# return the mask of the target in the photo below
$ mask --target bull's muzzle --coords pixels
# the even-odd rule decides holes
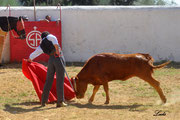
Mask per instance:
[[[84,95],[76,95],[76,98],[79,99],[84,98]]]

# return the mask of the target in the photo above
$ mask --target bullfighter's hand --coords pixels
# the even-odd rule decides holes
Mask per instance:
[[[29,62],[34,62],[30,59],[30,58],[26,60]]]

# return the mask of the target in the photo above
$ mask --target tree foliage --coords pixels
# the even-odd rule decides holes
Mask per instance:
[[[34,4],[34,0],[19,0],[21,3],[21,5],[26,6],[33,6]],[[47,1],[45,0],[35,0],[35,4],[38,5],[43,5],[47,4]],[[48,0],[48,1],[49,1],[50,0]]]
[[[21,5],[19,4],[21,3],[16,0],[0,0],[0,6],[8,6],[6,5],[16,6]]]
[[[137,0],[110,0],[110,5],[133,5],[133,3]]]
[[[133,3],[136,5],[166,5],[167,4],[165,0],[137,0],[137,1]]]
[[[59,2],[62,5],[66,5],[64,6],[71,5],[132,5],[134,1],[137,1],[135,0],[36,0],[36,5],[49,5],[53,6],[51,5],[56,6]],[[21,4],[25,6],[32,6],[33,4],[33,0],[20,0]]]
[[[174,5],[176,4],[171,0],[171,3],[167,3],[166,0],[35,0],[36,1],[36,5],[39,6],[54,6],[58,5],[59,2],[62,6],[75,5],[168,5],[166,4],[171,5],[173,4]],[[7,6],[9,4],[12,6],[17,6],[21,5],[26,6],[33,6],[34,4],[34,0],[4,0],[0,0],[0,5],[3,6]]]
[[[36,5],[58,5],[56,4],[61,3],[61,5],[132,5],[134,1],[137,1],[135,0],[36,0]],[[33,0],[20,0],[21,4],[25,6],[32,6],[33,4]]]

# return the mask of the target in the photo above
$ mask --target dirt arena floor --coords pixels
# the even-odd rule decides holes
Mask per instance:
[[[155,71],[154,76],[161,84],[162,89],[167,98],[167,104],[161,104],[161,101],[157,93],[149,84],[138,78],[132,78],[124,82],[117,80],[109,83],[110,95],[110,104],[106,105],[104,104],[105,100],[105,94],[102,86],[95,97],[93,104],[88,104],[88,100],[92,93],[93,86],[89,85],[84,99],[73,99],[67,102],[69,107],[56,108],[56,104],[49,104],[42,108],[40,108],[40,103],[32,84],[22,73],[21,64],[6,64],[0,68],[0,120],[180,120],[180,67],[176,65],[170,65],[166,68],[160,69]],[[74,65],[72,64],[66,67],[68,73],[70,77],[75,76],[81,69],[83,65]]]

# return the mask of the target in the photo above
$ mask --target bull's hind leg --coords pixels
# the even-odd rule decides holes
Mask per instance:
[[[94,99],[95,95],[97,92],[100,86],[101,85],[95,85],[93,91],[93,93],[89,100],[89,103],[92,103]]]
[[[109,92],[108,83],[104,83],[106,84],[103,84],[104,90],[106,94],[106,100],[104,104],[109,104],[109,100],[110,100],[109,96]]]
[[[166,98],[164,94],[163,93],[162,89],[160,87],[160,82],[159,82],[156,80],[150,75],[151,76],[147,76],[144,78],[143,79],[149,83],[154,89],[155,87],[155,89],[158,93],[161,99],[165,104],[166,102]]]

